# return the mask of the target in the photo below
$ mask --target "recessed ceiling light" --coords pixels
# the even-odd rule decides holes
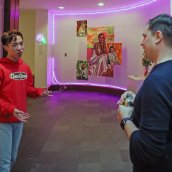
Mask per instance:
[[[63,6],[59,6],[61,7],[57,7],[62,10],[63,9],[65,8]]]
[[[103,5],[104,7],[104,3],[102,2],[98,3],[97,5],[102,7]]]
[[[110,13],[121,12],[130,10],[138,8],[144,6],[148,5],[157,1],[159,0],[148,0],[145,2],[140,3],[127,6],[124,8],[125,7],[110,9],[111,10],[101,11],[94,12],[90,11],[84,12],[85,11],[81,12],[67,13],[62,13],[54,11],[52,11],[53,15],[56,16],[56,15],[59,16],[68,16],[83,15],[89,15],[102,14],[106,14]],[[53,43],[54,45],[54,41],[53,39]]]

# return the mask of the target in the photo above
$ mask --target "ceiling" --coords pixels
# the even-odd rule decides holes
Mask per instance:
[[[61,14],[86,13],[93,13],[98,12],[120,10],[120,9],[129,8],[135,6],[141,6],[141,5],[146,3],[147,4],[157,0],[20,0],[20,9],[29,9],[27,10],[35,9],[39,10],[42,9]],[[105,5],[102,7],[97,6],[97,2],[98,4],[99,2],[103,2]],[[58,7],[61,6],[66,7],[62,10],[59,10]]]

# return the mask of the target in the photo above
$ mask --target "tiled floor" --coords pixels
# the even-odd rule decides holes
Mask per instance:
[[[101,93],[78,91],[66,91],[62,92],[54,92],[52,97],[44,97],[36,99],[28,99],[28,111],[32,116],[26,124],[24,130],[17,161],[12,172],[132,172],[132,166],[130,162],[128,151],[128,141],[125,135],[119,126],[115,116],[116,115],[115,104],[118,98],[112,95]]]

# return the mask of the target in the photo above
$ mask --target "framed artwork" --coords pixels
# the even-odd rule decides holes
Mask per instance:
[[[80,37],[86,37],[87,35],[87,20],[83,20],[81,21],[77,21],[77,36]]]
[[[122,63],[122,43],[117,43],[113,42],[115,43],[107,43],[108,60],[108,64],[115,65],[121,65]]]
[[[88,80],[88,61],[78,60],[76,67],[77,67],[77,76],[76,74],[77,79],[82,80]]]
[[[113,67],[110,67],[108,64],[108,56],[107,47],[107,43],[113,43],[115,35],[114,34],[114,26],[108,26],[106,27],[100,27],[88,28],[87,32],[87,59],[89,63],[88,69],[89,75],[99,76],[112,77],[113,77]]]

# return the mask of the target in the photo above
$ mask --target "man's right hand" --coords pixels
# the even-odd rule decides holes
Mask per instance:
[[[133,103],[135,98],[136,94],[131,91],[127,91],[125,92],[121,95],[120,100],[116,103],[118,104],[122,104],[120,105],[125,104],[125,101],[129,96],[130,98],[131,103]]]
[[[27,119],[30,118],[30,114],[24,112],[17,109],[14,109],[13,115],[22,122],[27,122]]]

